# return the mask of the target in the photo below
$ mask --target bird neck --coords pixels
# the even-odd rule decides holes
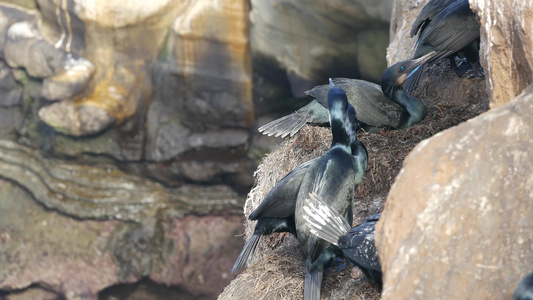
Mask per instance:
[[[365,169],[366,171],[368,160],[368,156],[366,148],[363,143],[361,143],[358,139],[356,144],[356,142],[352,142],[351,145],[352,157],[353,155],[355,165],[357,169],[358,170],[362,170],[362,172],[355,172],[356,178],[356,182],[360,182],[362,179]]]
[[[392,100],[400,105],[405,108],[408,114],[407,120],[401,124],[401,128],[409,127],[415,124],[420,122],[426,115],[427,111],[423,103],[414,97],[409,95],[403,91],[401,87],[396,86],[393,88],[393,92],[391,96],[391,100]]]
[[[347,149],[347,151],[350,151],[349,139],[344,122],[344,118],[343,117],[339,117],[331,116],[330,123],[331,123],[332,141],[331,148],[335,147],[336,146],[340,146]]]

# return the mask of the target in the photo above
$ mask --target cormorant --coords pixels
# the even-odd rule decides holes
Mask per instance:
[[[304,291],[304,300],[320,299],[320,290],[323,273],[337,255],[338,248],[312,234],[308,225],[303,217],[305,200],[310,193],[315,193],[320,197],[334,210],[347,219],[350,224],[353,218],[353,205],[355,190],[361,181],[366,168],[367,159],[362,157],[367,155],[361,146],[357,159],[353,157],[350,145],[348,117],[348,102],[346,93],[340,88],[334,86],[330,80],[331,87],[327,97],[332,136],[332,142],[330,150],[313,162],[309,167],[301,184],[296,202],[295,215],[296,231],[306,268]]]
[[[480,26],[476,19],[476,16],[470,9],[468,0],[432,0],[423,8],[412,26],[410,34],[412,37],[418,34],[415,53],[413,57],[415,59],[424,55],[432,51],[436,51],[437,55],[426,62],[428,64],[436,61],[444,57],[449,57],[451,67],[459,78],[463,76],[469,68],[461,69],[455,64],[455,56],[463,56],[471,65],[473,69],[473,76],[478,77],[483,77],[480,67],[479,60]],[[404,85],[404,89],[409,93],[416,87],[423,71],[424,65],[422,65]]]
[[[242,268],[253,257],[262,236],[277,232],[289,232],[296,235],[294,216],[296,201],[300,185],[308,168],[318,157],[300,165],[292,170],[275,185],[267,194],[263,200],[253,212],[249,216],[249,220],[257,220],[253,235],[248,240],[232,268],[232,273]],[[354,157],[354,162],[357,161],[366,167],[367,161],[366,149],[362,143],[358,140],[356,133],[359,126],[354,108],[350,106],[347,112],[347,132],[350,142],[351,151]],[[359,154],[364,150],[364,155]],[[359,160],[364,159],[364,161]]]
[[[533,272],[531,272],[522,279],[515,291],[513,297],[514,300],[533,300]]]
[[[317,194],[311,194],[306,200],[304,208],[304,218],[308,223],[311,229],[311,233],[339,247],[349,262],[360,269],[367,278],[381,287],[382,285],[382,273],[379,258],[375,244],[375,240],[374,236],[376,224],[381,215],[381,213],[372,215],[366,218],[364,222],[352,228],[350,226],[343,217],[318,198]]]
[[[417,99],[403,92],[402,86],[410,73],[437,53],[433,52],[414,60],[402,61],[388,68],[382,76],[381,86],[367,81],[341,78],[333,79],[333,83],[344,90],[347,94],[350,105],[354,107],[358,115],[358,120],[362,128],[369,131],[375,128],[404,128],[409,127],[421,121],[426,116],[426,110],[423,104]],[[329,90],[328,85],[320,85],[305,93],[315,98],[310,103],[291,114],[273,121],[259,128],[260,132],[270,136],[274,135],[284,137],[288,135],[292,136],[306,124],[327,126],[329,121],[326,96]]]
[[[249,220],[257,220],[253,235],[247,241],[235,263],[232,268],[232,273],[244,267],[248,260],[253,257],[262,236],[277,232],[289,232],[296,235],[294,215],[297,195],[301,183],[308,168],[315,159],[298,166],[281,179],[268,193],[263,200],[253,212],[249,216]]]

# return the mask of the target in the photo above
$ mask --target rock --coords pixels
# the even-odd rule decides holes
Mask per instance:
[[[507,104],[441,133],[419,144],[406,159],[403,168],[392,187],[376,232],[376,240],[385,276],[382,299],[477,299],[510,298],[521,278],[529,272],[533,261],[533,233],[532,208],[529,204],[533,194],[533,164],[529,158],[533,128],[530,116],[533,112],[533,87],[529,87],[525,93]]]
[[[78,136],[95,134],[100,132],[104,128],[105,128],[116,120],[109,114],[108,110],[99,107],[88,105],[79,105],[74,101],[63,101],[46,106],[40,109],[38,113],[40,119],[48,125],[52,127],[58,132],[70,135]]]
[[[294,96],[303,97],[303,92],[318,84],[326,83],[328,77],[338,77],[361,78],[378,81],[386,68],[384,57],[389,35],[389,21],[393,1],[340,1],[333,3],[318,3],[314,1],[280,1],[274,2],[253,0],[250,15],[252,26],[250,34],[251,39],[252,55],[255,58],[263,56],[274,59],[289,75]],[[368,69],[367,61],[377,62]]]
[[[22,106],[22,88],[16,83],[13,75],[10,68],[2,61],[0,61],[0,106],[3,107]]]
[[[122,283],[133,283],[146,276],[159,283],[179,287],[185,295],[193,295],[195,299],[214,299],[233,277],[228,272],[242,245],[242,239],[235,236],[241,229],[242,217],[232,215],[190,216],[180,219],[171,213],[162,210],[156,218],[146,218],[142,223],[124,222],[114,220],[102,221],[75,219],[44,208],[33,201],[31,196],[18,187],[6,181],[0,181],[0,297],[6,295],[7,299],[18,299],[12,291],[26,299],[54,299],[58,297],[68,299],[98,299],[100,290]],[[44,286],[49,293],[35,289]],[[45,298],[55,293],[57,297]]]
[[[222,211],[235,213],[241,202],[240,196],[226,186],[220,185],[199,185],[183,184],[178,187],[170,188],[149,179],[125,173],[113,165],[93,164],[79,164],[46,158],[39,151],[6,139],[0,139],[0,173],[3,177],[18,183],[34,196],[36,200],[45,206],[76,218],[85,219],[115,219],[139,222],[146,218],[154,215],[158,210],[163,209],[176,215],[183,216],[188,214],[203,215]]]
[[[86,4],[64,1],[38,0],[34,3],[38,4],[39,24],[39,30],[44,39],[58,49],[64,50],[69,53],[78,53],[84,50],[86,39],[86,28],[84,23],[78,15],[80,10],[84,8]],[[121,11],[128,10],[125,8]],[[100,4],[99,6],[104,6]]]
[[[25,10],[20,7],[14,6],[4,5],[0,5],[0,57],[5,59],[4,50],[8,36],[8,30],[14,23],[28,21],[26,22],[31,22],[35,20],[35,14],[30,10]]]
[[[42,92],[41,96],[51,101],[72,99],[84,92],[86,90],[95,71],[94,65],[86,59],[76,56],[71,53],[68,53],[62,65],[62,70],[57,71],[53,76],[45,78],[43,82]]]
[[[226,2],[199,1],[182,12],[172,25],[169,38],[156,72],[156,101],[162,102],[165,107],[178,117],[180,123],[195,132],[199,132],[221,128],[230,128],[249,129],[253,123],[253,113],[251,67],[250,52],[248,36],[249,32],[249,23],[248,18],[249,6],[247,1],[235,0]]]
[[[533,83],[533,42],[531,38],[533,34],[533,30],[530,24],[533,20],[533,3],[526,1],[517,2],[511,1],[494,1],[470,0],[470,6],[477,15],[481,26],[481,43],[480,48],[481,63],[485,69],[487,86],[490,86],[491,102],[491,107],[496,107],[504,104],[514,97],[518,95],[529,85]]]
[[[43,39],[34,22],[25,21],[13,24],[9,29],[7,33],[8,37],[5,45],[4,52],[5,59],[8,65],[13,68],[17,68],[21,67],[25,69],[28,74],[33,77],[42,78],[48,77],[54,75],[65,55],[65,51],[59,51],[52,45]]]
[[[413,58],[415,48],[414,46],[416,42],[416,37],[410,38],[410,31],[413,23],[420,11],[429,0],[394,0],[390,24],[390,43],[387,50],[387,57],[388,65],[391,65],[397,62]]]

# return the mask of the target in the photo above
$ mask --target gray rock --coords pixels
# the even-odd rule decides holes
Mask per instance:
[[[260,55],[272,58],[289,74],[295,96],[302,97],[304,91],[318,84],[326,83],[328,77],[340,77],[359,78],[380,81],[382,73],[386,68],[385,53],[388,42],[390,12],[391,14],[393,0],[371,1],[344,0],[333,3],[324,3],[313,1],[280,1],[276,2],[253,0],[250,15],[252,26],[250,34],[252,53],[254,57]],[[369,69],[367,64],[360,64],[367,61],[378,62]],[[364,38],[371,36],[371,39]]]
[[[17,106],[22,105],[22,87],[17,84],[13,75],[10,68],[2,61],[0,61],[0,106],[5,107]]]
[[[525,93],[505,105],[441,133],[420,143],[407,157],[403,167],[390,191],[382,217],[377,226],[376,239],[384,273],[384,285],[382,299],[510,299],[518,283],[524,275],[530,272],[533,259],[533,208],[530,204],[533,197],[533,162],[530,156],[533,145],[531,114],[533,114],[533,87],[529,86]]]
[[[52,45],[43,39],[38,30],[36,24],[32,22],[25,21],[16,23],[9,27],[7,34],[7,39],[4,50],[5,59],[9,66],[13,68],[17,68],[21,67],[25,69],[28,74],[33,77],[42,78],[48,77],[54,75],[59,68],[65,55],[64,51],[56,48]]]
[[[53,76],[44,78],[41,96],[51,101],[72,99],[84,92],[87,88],[95,72],[95,66],[88,60],[71,53],[69,53],[65,56],[60,69]]]
[[[9,182],[0,180],[0,290],[3,297],[7,291],[7,299],[20,295],[21,299],[97,299],[100,291],[117,284],[136,282],[146,276],[158,283],[181,288],[186,296],[192,293],[194,299],[215,299],[234,276],[228,272],[242,245],[242,239],[235,236],[242,230],[242,217],[233,215],[219,216],[214,215],[201,217],[192,215],[181,219],[163,210],[157,216],[145,218],[139,223],[112,220],[102,221],[74,219],[39,205],[21,188]],[[44,286],[49,293],[33,289],[24,290],[30,286]],[[44,298],[54,293],[58,297]]]
[[[35,15],[30,13],[15,6],[4,5],[0,4],[0,57],[4,59],[4,50],[6,43],[8,35],[7,34],[9,28],[15,23],[19,22],[26,21],[30,22],[35,20]]]

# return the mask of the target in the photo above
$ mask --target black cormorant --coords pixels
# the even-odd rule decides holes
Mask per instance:
[[[467,61],[472,65],[474,77],[483,77],[480,67],[479,58],[480,26],[476,19],[476,15],[470,9],[468,0],[442,0],[438,1],[434,0],[427,3],[414,22],[410,34],[412,37],[418,34],[415,53],[413,57],[415,59],[424,55],[432,51],[436,51],[437,55],[426,62],[426,64],[434,62],[444,57],[449,57],[451,67],[458,77],[463,77],[467,68],[459,69],[455,62],[455,57],[459,55],[465,57]],[[423,64],[404,85],[404,89],[409,93],[415,88],[423,71]]]
[[[524,277],[519,284],[514,293],[513,298],[515,300],[533,300],[533,272]]]
[[[296,235],[294,216],[297,195],[302,181],[309,165],[314,162],[316,158],[300,165],[292,170],[275,185],[267,194],[263,200],[249,216],[249,220],[257,220],[253,235],[247,241],[235,263],[232,269],[232,273],[242,268],[253,257],[262,236],[277,232],[289,232]],[[348,123],[347,132],[350,142],[351,149],[355,162],[366,167],[367,161],[366,149],[362,143],[358,140],[356,133],[359,126],[354,108],[350,106],[347,112],[347,121]],[[359,154],[364,150],[364,155]]]
[[[248,239],[239,256],[233,266],[232,273],[242,268],[253,257],[262,236],[277,232],[289,232],[296,235],[294,216],[297,195],[300,185],[309,166],[315,159],[298,166],[290,172],[273,187],[258,206],[249,216],[249,220],[257,220],[253,235]]]
[[[377,128],[404,128],[409,127],[421,121],[426,116],[426,110],[423,104],[417,99],[404,93],[402,86],[408,76],[418,67],[437,53],[433,52],[414,60],[402,61],[388,68],[382,76],[381,86],[367,81],[341,78],[333,79],[334,84],[346,92],[350,105],[354,107],[358,115],[358,120],[362,128],[368,131]],[[327,126],[329,121],[326,96],[329,90],[329,85],[320,85],[305,93],[315,98],[310,103],[291,114],[273,121],[259,128],[260,132],[270,136],[274,135],[284,137],[288,135],[292,136],[302,128],[306,123]]]
[[[349,262],[360,269],[366,277],[381,287],[382,285],[382,273],[379,258],[375,244],[375,240],[374,236],[376,224],[382,214],[375,214],[366,218],[364,222],[352,228],[341,215],[334,211],[314,194],[311,194],[306,200],[306,204],[304,207],[304,218],[308,223],[311,229],[311,233],[339,247]]]
[[[323,272],[331,263],[337,254],[338,248],[312,234],[308,225],[303,217],[305,200],[310,193],[315,193],[320,197],[334,210],[347,219],[348,223],[352,223],[353,215],[353,205],[355,190],[362,179],[366,166],[360,165],[366,162],[366,158],[353,158],[350,143],[350,125],[347,124],[348,102],[346,94],[341,88],[335,87],[330,80],[331,88],[327,95],[332,137],[332,143],[330,149],[310,165],[301,184],[296,202],[295,215],[296,230],[299,243],[304,259],[306,270],[304,290],[304,300],[319,299]],[[360,148],[359,155],[366,156],[366,151]]]

